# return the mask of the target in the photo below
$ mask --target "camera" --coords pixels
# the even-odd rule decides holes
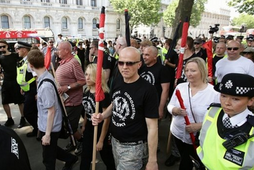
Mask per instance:
[[[228,150],[240,145],[244,143],[249,139],[249,135],[248,134],[244,132],[239,132],[241,133],[238,133],[225,141],[224,143],[223,141],[223,146]]]
[[[213,33],[218,31],[219,29],[220,24],[215,24],[214,27],[210,26],[209,33],[209,34],[213,34]]]

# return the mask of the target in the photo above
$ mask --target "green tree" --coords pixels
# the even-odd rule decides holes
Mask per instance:
[[[161,5],[160,0],[110,0],[110,2],[112,5],[115,11],[121,14],[124,14],[124,10],[128,8],[128,12],[131,17],[129,22],[130,26],[131,29],[135,28],[133,27],[142,24],[149,26],[150,25],[158,24],[162,16],[162,13],[160,13],[160,9]]]
[[[241,13],[246,13],[250,15],[254,15],[254,0],[230,0],[228,4],[229,4],[229,6],[235,7],[238,12]]]
[[[190,25],[194,27],[198,26],[201,19],[201,15],[204,11],[204,3],[208,2],[206,1],[208,0],[174,0],[167,8],[167,9],[164,13],[163,17],[164,21],[168,26],[172,26],[173,28],[172,35],[174,34],[177,24],[180,21],[185,21],[186,16],[187,17],[190,18]],[[179,35],[181,35],[181,28],[180,31]]]
[[[232,21],[232,25],[237,26],[241,26],[243,25],[247,27],[248,28],[254,28],[254,16],[246,14],[242,14],[238,17],[235,17]]]

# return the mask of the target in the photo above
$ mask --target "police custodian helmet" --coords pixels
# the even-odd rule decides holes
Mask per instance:
[[[254,77],[251,76],[246,74],[235,73],[231,73],[224,76],[221,82],[214,86],[214,89],[219,92],[221,93],[230,95],[235,96],[241,96],[254,97]]]

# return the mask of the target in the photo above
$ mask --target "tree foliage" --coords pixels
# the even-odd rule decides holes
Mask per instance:
[[[124,14],[124,10],[128,8],[128,12],[131,17],[129,22],[131,29],[138,25],[143,24],[148,26],[159,23],[160,20],[162,16],[162,13],[160,13],[160,7],[161,5],[160,0],[110,0],[110,2],[112,5],[115,11],[121,14]]]
[[[204,11],[204,3],[208,1],[206,0],[194,0],[194,2],[193,6],[189,10],[191,10],[191,17],[189,16],[187,17],[190,17],[190,25],[194,27],[198,26],[201,19],[201,15]],[[183,4],[178,0],[174,0],[167,8],[166,12],[165,10],[164,13],[163,18],[165,23],[169,26],[173,26],[174,21],[176,17],[176,12],[177,7],[182,6],[188,6]],[[183,14],[188,14],[184,12]],[[190,1],[187,2],[190,3]],[[188,10],[188,8],[186,9]],[[179,22],[178,20],[177,22]]]
[[[204,3],[208,1],[206,0],[174,0],[168,7],[166,11],[164,11],[164,18],[163,16],[164,21],[168,26],[172,26],[172,33],[171,37],[173,37],[173,35],[175,32],[177,25],[180,21],[185,21],[186,17],[189,18],[190,24],[190,25],[194,27],[198,26],[201,19],[201,15],[204,11]],[[178,33],[179,36],[181,36],[182,27],[181,27]]]
[[[228,4],[229,4],[229,6],[235,7],[239,13],[246,13],[250,15],[254,15],[254,0],[230,0]]]
[[[247,27],[248,28],[254,28],[254,16],[252,15],[245,14],[241,14],[240,16],[233,19],[232,21],[232,25],[237,26],[241,26],[243,25]]]

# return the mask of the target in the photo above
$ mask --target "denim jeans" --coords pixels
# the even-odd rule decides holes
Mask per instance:
[[[121,144],[118,140],[113,137],[112,138],[112,148],[115,162],[117,170],[139,170],[144,166],[146,165],[148,158],[148,147],[147,142],[135,145],[131,144]]]

